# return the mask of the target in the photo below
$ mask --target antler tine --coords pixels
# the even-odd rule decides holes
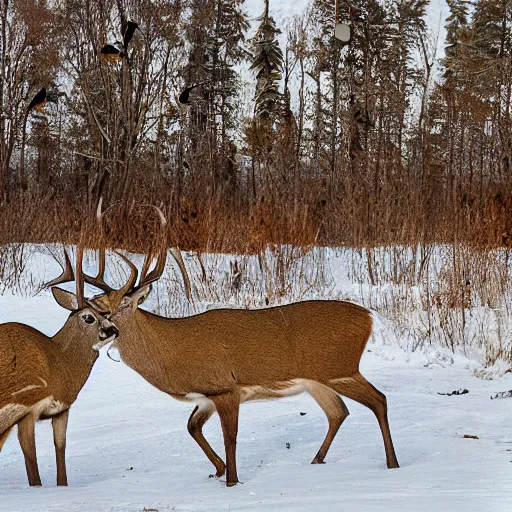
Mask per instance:
[[[75,277],[76,285],[76,292],[77,304],[78,310],[83,309],[86,304],[84,292],[84,277],[82,269],[83,263],[83,247],[80,243],[77,248],[76,255],[76,279]]]
[[[45,288],[72,281],[75,280],[73,270],[69,256],[65,248],[64,250],[65,262],[65,268],[63,268],[62,274],[58,277],[50,281],[44,285]]]
[[[108,285],[104,280],[104,275],[106,266],[106,262],[105,247],[103,247],[99,250],[98,267],[98,274],[94,277],[84,274],[83,275],[85,282],[98,288],[102,290],[108,294],[113,291],[113,288]]]
[[[167,253],[167,247],[166,240],[164,236],[167,221],[161,209],[153,205],[149,205],[155,209],[159,217],[161,227],[162,237],[161,248],[154,269],[148,274],[152,258],[149,253],[145,258],[138,288],[155,281],[160,278],[165,268]]]
[[[83,273],[85,282],[102,290],[107,294],[112,292],[113,288],[106,283],[104,279],[104,275],[106,267],[106,260],[104,240],[102,238],[102,245],[99,250],[98,263],[98,274],[94,277],[84,274]],[[102,223],[104,216],[104,212],[102,212],[103,196],[101,196],[98,203],[96,214],[96,218],[102,232],[103,234],[103,227]]]
[[[114,293],[118,294],[119,296],[123,296],[129,293],[133,289],[138,277],[138,271],[136,266],[125,256],[121,252],[115,251],[117,255],[121,257],[129,266],[131,271],[130,277],[127,283],[121,288]]]
[[[177,263],[182,275],[184,283],[186,296],[190,303],[192,299],[191,294],[191,286],[189,276],[179,247],[174,247],[176,248],[171,248],[171,253],[176,262]]]

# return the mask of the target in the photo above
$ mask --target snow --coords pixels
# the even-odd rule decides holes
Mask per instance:
[[[0,511],[43,512],[142,512],[144,508],[165,511],[313,511],[371,511],[507,512],[512,505],[512,399],[490,400],[490,396],[512,388],[512,373],[492,382],[473,377],[473,362],[458,356],[453,364],[424,366],[423,357],[407,355],[396,348],[370,344],[362,359],[362,374],[387,395],[392,435],[401,469],[387,470],[382,441],[374,414],[356,403],[346,399],[351,414],[341,428],[323,465],[309,465],[326,432],[326,420],[321,410],[308,395],[245,405],[241,409],[238,449],[239,475],[244,484],[228,489],[221,480],[207,478],[214,469],[187,432],[186,425],[191,406],[174,400],[154,388],[123,364],[111,361],[104,350],[91,376],[71,410],[68,432],[67,456],[69,488],[55,487],[55,463],[50,421],[37,424],[38,459],[44,488],[28,488],[22,454],[14,434],[8,439],[0,456]],[[28,298],[10,295],[0,296],[0,322],[23,321],[51,335],[64,323],[67,314],[48,295]],[[220,427],[216,416],[205,425],[205,436],[219,453],[223,453]],[[437,395],[466,387],[470,393],[452,397]],[[479,439],[463,439],[464,434],[477,435]]]

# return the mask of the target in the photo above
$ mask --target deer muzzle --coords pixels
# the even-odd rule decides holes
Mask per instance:
[[[112,338],[113,339],[118,336],[119,332],[118,328],[113,324],[112,324],[107,327],[102,328],[101,332],[100,332],[99,336],[102,341]]]

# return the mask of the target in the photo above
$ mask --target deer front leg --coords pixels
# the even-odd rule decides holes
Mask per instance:
[[[65,453],[66,445],[66,436],[69,412],[69,410],[66,410],[52,418],[52,423],[56,456],[57,476],[57,486],[68,486],[67,477]]]
[[[236,455],[236,450],[238,426],[238,421],[240,402],[240,393],[237,389],[229,392],[209,397],[214,403],[220,418],[224,439],[226,458],[226,464],[227,472],[226,483],[227,487],[236,485],[239,482],[237,474]]]
[[[35,425],[36,419],[33,414],[27,414],[18,424],[18,438],[24,455],[27,474],[30,486],[42,486],[38,468],[35,441]]]

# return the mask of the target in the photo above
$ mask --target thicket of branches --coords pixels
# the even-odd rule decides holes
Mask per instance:
[[[171,243],[199,251],[256,251],[271,243],[367,246],[425,243],[466,243],[479,248],[510,247],[512,239],[510,160],[512,156],[511,95],[512,20],[510,6],[506,0],[479,0],[470,14],[465,0],[449,0],[447,51],[440,68],[423,19],[428,0],[352,0],[350,9],[342,2],[340,17],[352,23],[353,40],[347,47],[333,37],[334,14],[331,0],[314,0],[306,13],[286,26],[271,17],[272,5],[263,0],[255,34],[248,32],[249,23],[242,0],[2,0],[0,20],[0,242],[78,241],[80,231],[92,218],[101,195],[116,226],[109,232],[114,244],[132,248],[144,243],[148,229],[138,204],[160,204],[170,220]],[[140,24],[118,63],[99,59],[103,45],[121,40],[129,18]],[[48,91],[45,111],[27,110],[32,98],[44,86]],[[180,93],[192,85],[187,103],[179,102]]]

